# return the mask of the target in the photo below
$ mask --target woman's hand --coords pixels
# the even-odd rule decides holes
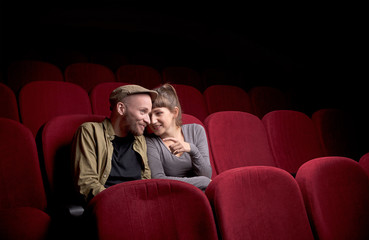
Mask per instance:
[[[167,138],[162,139],[164,143],[165,142],[173,142],[172,144],[168,145],[170,151],[175,155],[179,154],[180,155],[185,152],[190,152],[191,148],[190,149],[190,144],[186,142],[178,140],[177,138],[169,137]]]

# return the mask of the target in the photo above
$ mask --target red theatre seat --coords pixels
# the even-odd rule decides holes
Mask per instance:
[[[204,120],[208,115],[208,113],[206,105],[204,98],[202,94],[199,90],[192,86],[180,84],[172,84],[176,91],[182,108],[183,113],[189,114],[194,116],[198,118],[200,121],[204,121]]]
[[[357,131],[354,120],[350,117],[349,113],[346,112],[340,109],[321,109],[313,113],[312,119],[315,124],[324,149],[326,154],[330,156],[342,156],[352,158],[359,161],[360,156],[358,146],[358,136]]]
[[[307,161],[314,158],[325,156],[319,138],[312,120],[306,115],[304,113],[290,110],[276,110],[265,115],[262,120],[265,126],[274,158],[277,166],[293,174],[295,174],[300,166]]]
[[[89,95],[92,107],[92,109],[93,113],[99,115],[110,116],[111,111],[110,110],[110,106],[109,97],[112,91],[117,88],[121,86],[130,84],[131,83],[115,82],[104,82],[106,83],[101,83],[96,85],[91,91]]]
[[[116,81],[115,76],[112,70],[105,66],[100,64],[94,63],[75,63],[67,66],[64,72],[65,81],[68,82],[74,83],[80,86],[88,92],[92,90],[93,87],[100,83],[105,82],[112,82]]]
[[[11,63],[8,68],[7,72],[8,76],[8,81],[7,85],[17,94],[22,87],[31,82],[36,81],[64,81],[64,77],[62,72],[60,68],[53,64],[47,62],[30,60],[22,60],[20,61],[16,61]]]
[[[153,68],[149,66],[141,65],[133,65],[129,64],[131,65],[124,65],[118,68],[116,72],[116,78],[118,82],[122,82],[135,84],[140,85],[146,88],[151,89],[155,88],[161,85],[162,83],[160,72]]]
[[[316,239],[327,240],[342,240],[344,239],[357,240],[369,239],[369,178],[357,162],[351,159],[343,157],[325,157],[312,160],[302,165],[298,171],[296,176],[296,180],[300,186],[304,199],[310,220]]]
[[[129,239],[189,239],[194,240],[213,239],[217,239],[217,235],[215,223],[210,205],[204,193],[197,188],[189,184],[174,180],[154,179],[146,180],[133,181],[115,185],[105,190],[94,197],[89,204],[88,209],[93,215],[96,221],[99,240]]]
[[[200,91],[204,91],[204,84],[200,74],[195,70],[187,67],[173,66],[171,67],[165,67],[162,71],[162,75],[163,81],[164,83],[179,84],[192,86]]]
[[[32,132],[35,136],[42,125],[55,116],[73,114],[92,114],[91,105],[89,97],[86,91],[79,86],[71,83],[65,82],[41,81],[37,81],[28,84],[22,88],[19,97],[19,104],[21,120],[23,124],[30,128]]]
[[[7,85],[0,83],[0,117],[12,119],[16,121],[19,121],[18,103],[17,102],[16,96],[12,89],[7,86]]]
[[[0,118],[0,177],[2,184],[0,184],[0,239],[45,239],[49,228],[50,221],[50,217],[44,212],[47,204],[41,173],[35,140],[30,130],[20,123],[10,119]]]
[[[250,97],[254,112],[260,119],[266,114],[272,111],[277,110],[284,110],[291,109],[287,99],[286,95],[280,90],[276,88],[265,86],[255,86],[248,92]]]
[[[53,118],[46,123],[42,131],[42,139],[43,161],[46,172],[50,194],[49,202],[55,207],[64,207],[70,204],[77,204],[76,200],[77,200],[74,189],[72,171],[71,146],[74,135],[79,126],[85,122],[101,122],[105,117],[103,116],[78,114],[76,115],[66,115]]]
[[[369,176],[369,153],[364,154],[360,159],[359,162],[360,166],[364,169],[368,176]]]
[[[252,113],[252,109],[250,100],[249,96],[246,91],[239,87],[230,85],[214,85],[205,89],[203,94],[206,102],[209,114],[216,112],[223,111],[242,111]]]
[[[251,239],[263,240],[276,239],[294,240],[297,239],[313,240],[313,235],[309,223],[302,196],[298,186],[296,182],[292,176],[284,170],[273,167],[263,166],[255,166],[253,167],[246,167],[229,170],[220,174],[211,182],[206,190],[206,194],[211,202],[217,222],[218,229],[222,239],[226,240]]]
[[[239,167],[260,165],[271,166],[275,166],[274,160],[269,145],[268,140],[264,126],[259,118],[249,113],[234,111],[225,111],[211,114],[206,118],[205,123],[210,145],[212,151],[215,168],[218,174],[226,170]]]

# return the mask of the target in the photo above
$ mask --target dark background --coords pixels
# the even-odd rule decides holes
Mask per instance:
[[[128,63],[149,65],[159,70],[167,66],[188,66],[200,72],[207,68],[216,68],[226,70],[229,74],[228,83],[240,86],[247,90],[256,85],[267,85],[279,88],[292,95],[300,110],[310,115],[319,108],[338,107],[352,111],[363,130],[363,135],[368,136],[369,120],[368,27],[368,1],[335,2],[317,1],[226,1],[218,3],[207,1],[176,1],[171,2],[111,1],[53,1],[42,3],[35,1],[23,2],[19,1],[1,2],[1,65],[2,81],[6,83],[6,68],[10,62],[21,59],[32,59],[48,61],[54,63],[62,69],[67,65],[55,56],[61,52],[76,51],[82,53],[90,60],[95,52],[114,52],[123,55]]]

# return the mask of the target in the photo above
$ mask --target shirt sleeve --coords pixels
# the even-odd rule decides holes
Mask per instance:
[[[88,130],[85,126],[81,126],[77,131],[74,137],[72,148],[72,157],[74,160],[74,181],[76,186],[78,190],[84,197],[86,201],[89,201],[92,197],[96,195],[106,188],[99,182],[99,176],[97,170],[96,142],[93,136],[92,130]]]

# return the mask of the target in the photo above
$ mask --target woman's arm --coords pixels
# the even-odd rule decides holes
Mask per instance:
[[[147,142],[147,152],[152,179],[153,178],[177,180],[185,182],[193,185],[201,189],[201,190],[205,190],[208,185],[211,181],[209,177],[204,176],[186,177],[181,177],[167,176],[165,173],[160,155],[161,147],[157,144],[155,144],[156,139],[146,138]]]

